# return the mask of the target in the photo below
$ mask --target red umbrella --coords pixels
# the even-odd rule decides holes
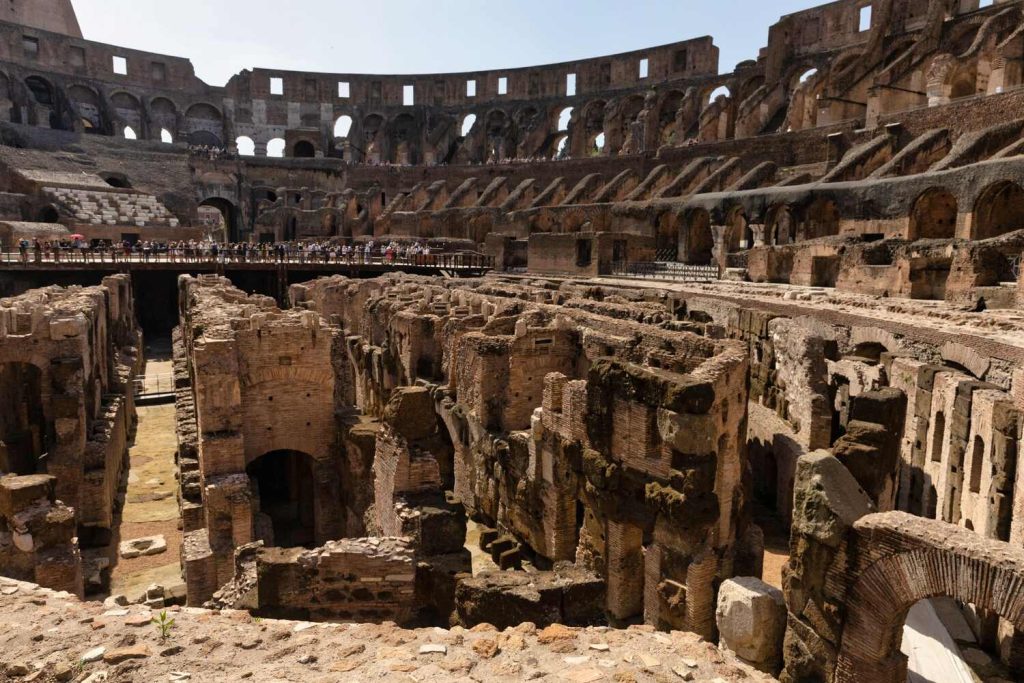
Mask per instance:
[[[85,236],[81,234],[77,233],[70,235],[70,239],[77,240],[81,240],[85,239]]]

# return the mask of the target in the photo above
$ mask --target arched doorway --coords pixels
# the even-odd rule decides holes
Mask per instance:
[[[301,140],[294,145],[292,154],[294,158],[314,158],[316,153],[314,145],[308,141],[304,140]]]
[[[269,546],[284,547],[315,547],[315,522],[313,458],[304,452],[291,450],[277,450],[266,453],[253,461],[245,468],[250,480],[250,487],[257,502],[254,506],[254,523],[255,535]]]
[[[42,223],[50,223],[52,224],[59,223],[60,217],[58,209],[54,205],[50,204],[41,208],[38,213],[37,216],[38,221]]]
[[[1016,183],[1009,181],[1002,181],[989,186],[979,195],[974,207],[972,238],[977,240],[993,238],[1012,231],[1024,228],[1024,190]]]
[[[726,253],[733,253],[750,249],[753,245],[753,234],[744,211],[742,208],[737,208],[730,213],[726,228],[726,237],[725,241]]]
[[[42,397],[42,373],[37,366],[21,362],[11,362],[0,365],[0,471],[22,475],[33,474],[40,471],[39,461],[47,451],[47,437]]]
[[[199,203],[201,225],[208,227],[208,232],[215,240],[232,242],[240,240],[240,228],[237,208],[230,200],[219,197],[211,197]],[[215,210],[221,214],[218,222],[216,214],[209,210],[203,211],[204,206]],[[213,221],[217,221],[216,226]]]
[[[656,261],[677,261],[679,257],[680,229],[679,224],[680,220],[679,216],[672,212],[666,212],[658,218],[656,237]]]
[[[920,600],[945,597],[997,614],[1018,630],[1024,628],[1024,606],[1015,587],[1024,579],[1024,559],[1019,550],[962,528],[901,513],[882,513],[862,518],[857,522],[856,541],[851,544],[850,556],[857,558],[848,571],[852,579],[846,592],[844,622],[833,682],[869,681],[876,683],[901,683],[907,680],[906,659],[899,650],[908,613]]]
[[[713,259],[714,243],[714,238],[711,227],[710,215],[707,210],[698,208],[690,211],[687,216],[686,224],[684,252],[684,262],[691,265],[710,265]]]
[[[839,231],[839,214],[838,207],[835,201],[830,199],[817,199],[807,208],[804,239],[808,240],[838,235]]]
[[[948,191],[943,188],[929,188],[916,199],[911,211],[909,225],[909,239],[950,239],[954,237],[957,217],[957,203],[955,197]]]
[[[769,210],[765,233],[765,244],[769,246],[782,246],[790,244],[794,241],[795,234],[795,228],[791,211],[787,205],[781,204],[773,207]]]

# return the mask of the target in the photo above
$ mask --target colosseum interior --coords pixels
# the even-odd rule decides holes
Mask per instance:
[[[840,0],[780,17],[756,57],[724,72],[712,37],[560,64],[478,72],[392,76],[243,69],[220,88],[200,81],[190,60],[86,40],[70,0],[12,0],[0,26],[0,681],[117,681],[782,681],[786,683],[1004,683],[1024,679],[1024,392],[1024,0]]]

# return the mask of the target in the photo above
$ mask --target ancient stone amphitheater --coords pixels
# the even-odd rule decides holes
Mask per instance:
[[[11,0],[0,21],[0,384],[0,679],[16,681],[618,681],[955,682],[1024,680],[1024,384],[1024,2],[1017,0],[839,0],[780,18],[757,57],[723,74],[712,37],[555,65],[468,73],[390,76],[243,70],[221,88],[201,82],[189,61],[85,40],[69,0]]]

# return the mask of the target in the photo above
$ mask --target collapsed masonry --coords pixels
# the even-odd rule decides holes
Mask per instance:
[[[748,533],[744,493],[747,362],[742,343],[696,335],[673,323],[662,306],[634,309],[609,301],[562,301],[550,290],[482,282],[444,283],[421,278],[323,279],[292,287],[293,310],[279,311],[268,298],[246,296],[219,278],[180,279],[182,322],[176,344],[181,478],[186,537],[183,561],[190,605],[207,601],[219,587],[219,604],[244,604],[257,612],[322,618],[502,622],[501,612],[517,594],[522,621],[555,622],[634,621],[714,635],[715,584],[735,573],[759,572],[757,534]],[[502,567],[530,563],[537,592],[525,599],[515,571],[475,575],[465,543],[467,514],[485,527],[486,545]]]
[[[8,523],[8,535],[0,538],[0,553],[13,552],[8,545],[23,553],[0,563],[1,573],[20,576],[42,557],[39,549],[52,543],[42,539],[53,535],[52,544],[67,546],[66,575],[54,576],[38,565],[34,581],[81,592],[81,569],[78,557],[78,538],[84,546],[108,544],[120,500],[118,491],[127,472],[128,444],[136,424],[131,381],[139,373],[141,336],[135,320],[130,278],[121,274],[104,278],[101,286],[40,289],[0,301],[0,475],[6,475],[4,488],[25,488],[34,498],[54,503],[53,514],[41,515],[54,524],[52,530],[41,529],[37,506],[27,511],[15,505],[0,512]],[[26,537],[23,514],[32,516],[31,532],[37,543]]]

